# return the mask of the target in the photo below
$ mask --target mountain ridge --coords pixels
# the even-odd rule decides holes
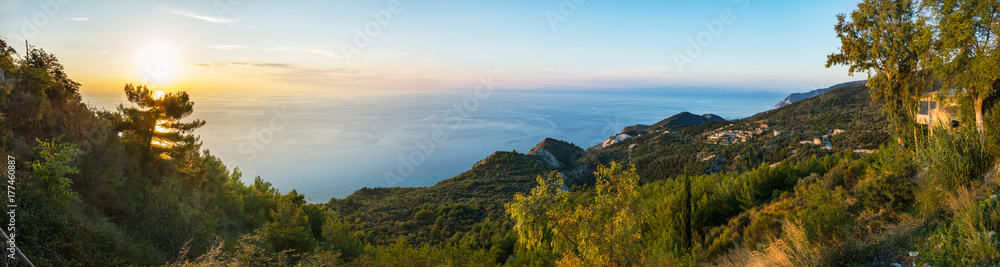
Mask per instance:
[[[726,119],[711,113],[700,115],[693,114],[687,111],[683,111],[666,118],[652,125],[642,125],[642,124],[625,127],[621,133],[628,134],[632,136],[636,136],[645,132],[649,132],[672,126],[691,126],[709,122],[719,121],[723,121]]]
[[[781,101],[780,101],[773,107],[779,108],[793,103],[799,101],[809,98],[817,96],[825,93],[831,90],[848,86],[866,83],[868,80],[857,80],[859,81],[854,81],[837,84],[830,87],[817,89],[806,92],[798,93],[793,93]]]

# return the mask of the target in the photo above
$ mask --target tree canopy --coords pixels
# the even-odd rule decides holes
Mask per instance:
[[[193,113],[194,102],[190,101],[188,94],[184,91],[171,93],[159,93],[151,91],[145,86],[134,86],[128,83],[124,89],[127,99],[136,106],[128,106],[120,105],[118,109],[123,117],[119,124],[119,130],[124,134],[128,135],[127,139],[137,144],[143,151],[144,157],[148,158],[154,155],[160,155],[164,153],[173,158],[180,158],[185,153],[192,150],[196,151],[200,144],[197,137],[190,133],[204,125],[205,121],[198,119],[191,122],[183,123],[179,121]]]
[[[983,101],[987,98],[995,95],[998,78],[1000,78],[1000,50],[1000,1],[958,0],[929,0],[924,3],[929,9],[929,15],[936,19],[931,30],[934,34],[933,53],[929,54],[932,64],[941,81],[955,94],[973,100],[976,127],[980,133],[984,132],[983,111]]]
[[[898,131],[913,124],[917,109],[917,100],[924,82],[923,75],[924,63],[920,59],[928,51],[927,38],[924,28],[925,22],[919,15],[919,7],[914,0],[867,0],[858,5],[858,9],[852,12],[849,17],[843,13],[837,16],[838,22],[835,29],[842,44],[839,52],[829,55],[825,66],[844,65],[849,67],[849,74],[860,73],[867,73],[869,77],[867,84],[872,93],[872,100],[881,103]],[[896,134],[906,134],[901,131]]]

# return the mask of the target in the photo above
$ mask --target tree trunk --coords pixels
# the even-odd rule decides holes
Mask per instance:
[[[980,135],[980,141],[984,143],[985,141],[984,119],[983,118],[983,107],[984,97],[978,96],[974,99],[975,116],[976,114],[975,121],[977,130]]]

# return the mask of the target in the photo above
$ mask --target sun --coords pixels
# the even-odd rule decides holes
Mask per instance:
[[[169,46],[163,45],[151,45],[136,52],[136,65],[139,77],[143,84],[155,89],[161,89],[169,87],[179,77],[178,58],[178,53]]]

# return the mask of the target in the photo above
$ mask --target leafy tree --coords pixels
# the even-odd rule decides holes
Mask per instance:
[[[551,244],[553,248],[562,250],[564,256],[556,264],[563,266],[631,266],[642,265],[645,261],[645,252],[643,247],[640,227],[643,223],[643,213],[639,206],[638,182],[639,178],[634,168],[627,168],[613,161],[610,166],[601,166],[595,174],[597,182],[592,199],[571,200],[568,193],[561,189],[562,183],[561,174],[553,172],[544,178],[538,177],[539,186],[533,189],[530,197],[518,194],[507,209],[516,222],[514,228],[526,246],[530,247],[544,248],[546,243]]]
[[[881,103],[901,137],[909,134],[903,129],[913,129],[919,95],[924,85],[926,73],[921,59],[929,50],[929,35],[926,31],[925,22],[919,15],[918,7],[914,0],[866,0],[848,17],[844,14],[837,15],[838,23],[834,28],[843,45],[838,53],[829,55],[826,66],[839,65],[849,66],[848,74],[866,72],[870,78],[866,85],[872,89],[872,100]],[[914,131],[913,138],[917,136]]]
[[[78,112],[77,107],[82,107],[78,90],[80,84],[68,78],[63,66],[54,55],[47,53],[43,50],[31,48],[24,59],[17,59],[12,57],[14,50],[3,44],[0,48],[0,70],[3,74],[3,80],[0,84],[0,111],[5,117],[5,128],[34,137],[52,137],[71,129],[61,129],[60,124],[67,123],[67,113]],[[89,118],[74,118],[73,123],[85,121]]]
[[[529,249],[536,249],[554,244],[552,233],[556,233],[565,235],[565,231],[553,230],[554,221],[558,219],[550,211],[557,205],[568,201],[569,193],[560,189],[563,184],[561,176],[554,171],[544,176],[540,175],[536,178],[538,185],[531,190],[531,194],[526,196],[520,193],[516,194],[512,203],[505,204],[507,213],[512,217],[515,222],[513,229],[517,232],[519,243]],[[569,236],[562,236],[568,240]]]
[[[1000,1],[962,0],[930,0],[925,2],[930,8],[931,13],[936,20],[934,24],[935,41],[932,59],[933,65],[945,84],[951,86],[957,95],[963,95],[973,101],[975,112],[975,124],[981,136],[984,134],[983,103],[985,99],[998,93],[996,88],[1000,74],[1000,27]]]
[[[138,145],[142,150],[145,159],[150,159],[154,155],[160,155],[166,151],[171,158],[177,158],[183,156],[185,151],[196,150],[200,145],[198,138],[191,134],[194,130],[204,125],[205,121],[197,120],[187,123],[181,123],[180,120],[190,115],[193,111],[193,103],[186,92],[167,93],[160,96],[156,95],[145,86],[135,87],[128,83],[123,90],[130,102],[136,105],[135,107],[120,105],[118,109],[124,117],[119,126],[119,130],[128,135],[130,140]]]
[[[67,174],[75,174],[80,171],[70,164],[83,152],[75,146],[77,144],[69,143],[59,143],[61,136],[51,141],[43,141],[36,139],[38,145],[34,148],[43,160],[33,161],[29,163],[37,179],[41,182],[45,189],[45,193],[49,196],[49,201],[58,207],[62,207],[70,201],[75,201],[80,199],[78,194],[71,189],[72,184],[72,180],[66,177]]]
[[[79,99],[79,94],[78,90],[81,84],[71,80],[65,72],[64,67],[53,54],[48,53],[41,49],[35,49],[33,48],[28,51],[27,56],[23,63],[24,67],[23,70],[29,76],[33,75],[37,77],[46,77],[43,79],[34,81],[45,81],[32,84],[37,92],[46,94],[51,99],[58,99],[62,100],[70,98]]]

